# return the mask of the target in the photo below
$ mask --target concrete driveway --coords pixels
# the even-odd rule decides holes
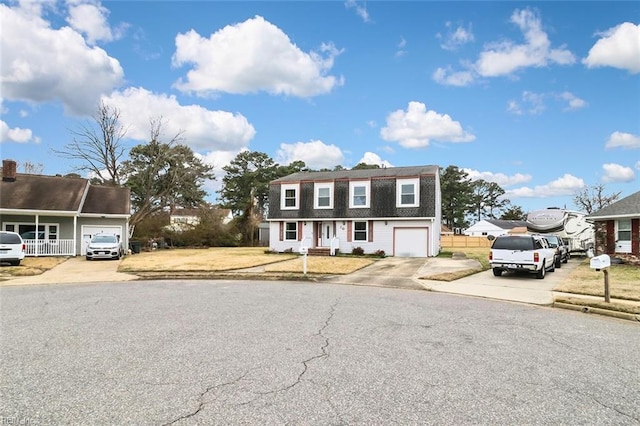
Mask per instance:
[[[563,281],[580,263],[582,259],[571,259],[560,268],[556,268],[554,273],[547,273],[544,279],[537,279],[534,274],[516,274],[506,273],[499,277],[494,277],[491,269],[451,282],[423,281],[422,283],[431,290],[434,291],[513,301],[541,305],[550,305],[554,302],[553,289]]]
[[[139,278],[134,275],[117,272],[120,260],[98,260],[88,261],[83,257],[73,257],[40,275],[15,278],[2,282],[1,285],[55,284],[105,282],[130,281]]]

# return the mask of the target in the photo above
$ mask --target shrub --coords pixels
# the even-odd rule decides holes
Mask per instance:
[[[364,249],[361,247],[354,247],[352,250],[352,255],[355,255],[360,256],[364,255]]]
[[[380,249],[374,252],[374,255],[379,257],[384,258],[386,255],[385,251]]]

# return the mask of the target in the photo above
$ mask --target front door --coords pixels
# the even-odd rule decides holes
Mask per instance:
[[[320,247],[330,247],[332,238],[333,238],[335,233],[334,230],[333,222],[319,222]]]

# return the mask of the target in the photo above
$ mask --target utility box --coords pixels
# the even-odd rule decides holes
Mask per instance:
[[[610,262],[610,256],[609,256],[605,254],[597,256],[591,258],[590,261],[590,268],[594,269],[598,271],[605,268],[610,267],[611,263]]]

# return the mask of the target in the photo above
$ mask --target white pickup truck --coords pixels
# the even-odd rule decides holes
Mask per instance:
[[[555,263],[556,250],[550,247],[547,240],[543,236],[535,235],[505,235],[496,237],[491,247],[489,260],[494,276],[501,276],[503,272],[524,272],[535,273],[538,279],[544,279],[547,270],[551,272],[555,271]]]

